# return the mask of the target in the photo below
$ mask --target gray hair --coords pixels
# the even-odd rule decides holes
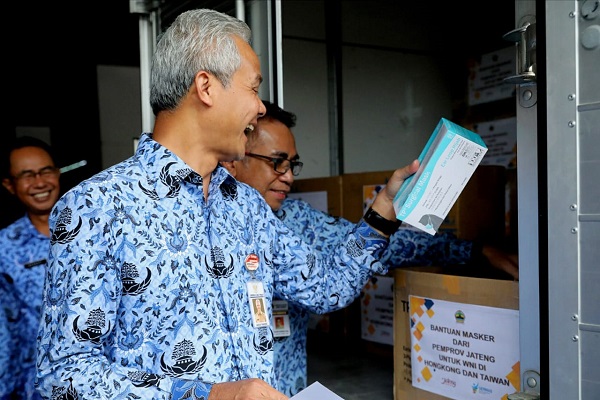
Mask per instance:
[[[165,32],[160,35],[152,63],[150,83],[150,102],[154,115],[164,110],[172,110],[176,108],[181,100],[188,92],[193,83],[197,72],[203,70],[213,74],[221,83],[224,87],[228,87],[234,74],[241,65],[240,55],[234,40],[235,35],[250,44],[251,32],[246,23],[238,19],[211,9],[196,9],[184,12],[178,16]]]

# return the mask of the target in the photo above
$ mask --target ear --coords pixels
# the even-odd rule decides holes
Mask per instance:
[[[194,81],[196,93],[200,101],[209,106],[213,106],[213,100],[212,96],[213,92],[213,85],[219,81],[215,77],[206,71],[199,71],[196,75]]]
[[[6,188],[7,191],[13,195],[15,194],[15,192],[13,184],[10,179],[6,178],[5,177],[2,181],[2,185]]]
[[[234,178],[236,177],[236,164],[234,161],[224,162],[222,160],[221,164],[224,168],[225,167]]]

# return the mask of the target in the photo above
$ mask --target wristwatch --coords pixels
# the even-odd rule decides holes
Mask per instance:
[[[370,207],[369,208],[362,219],[372,227],[378,230],[387,236],[391,236],[401,225],[401,221],[396,219],[392,221],[387,219],[383,217],[377,212]]]

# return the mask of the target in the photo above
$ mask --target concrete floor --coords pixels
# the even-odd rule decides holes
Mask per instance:
[[[309,334],[307,349],[308,355],[308,384],[317,381],[345,400],[393,400],[393,360],[391,346],[381,345],[360,340],[351,341],[337,338],[328,338],[321,335]]]

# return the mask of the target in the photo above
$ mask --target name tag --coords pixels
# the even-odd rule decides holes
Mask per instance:
[[[256,328],[265,327],[269,325],[269,320],[267,316],[266,309],[264,289],[261,281],[252,280],[247,283],[248,293],[248,298],[254,327]]]
[[[273,311],[272,324],[274,337],[285,337],[290,335],[291,333],[288,311],[288,301],[278,299],[273,301]]]

